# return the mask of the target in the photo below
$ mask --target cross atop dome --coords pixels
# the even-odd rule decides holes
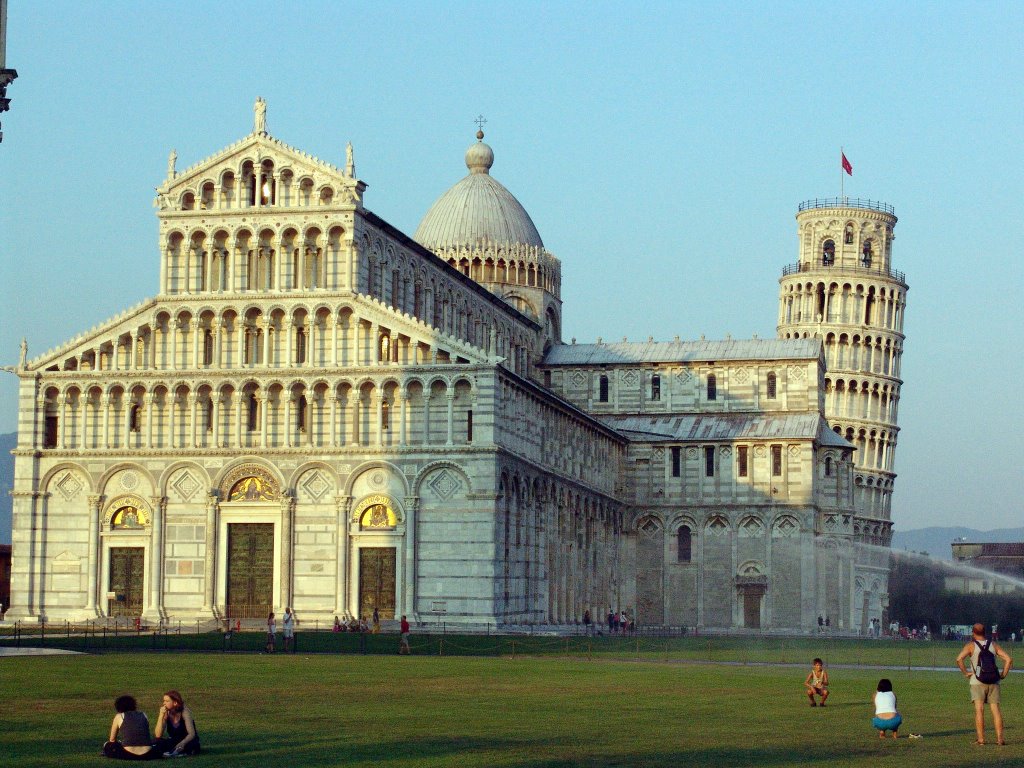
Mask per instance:
[[[481,113],[474,121],[478,125],[478,130],[476,135],[477,141],[482,141],[484,137],[483,126],[487,121]]]

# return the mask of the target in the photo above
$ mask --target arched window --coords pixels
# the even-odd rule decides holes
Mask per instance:
[[[601,375],[599,381],[599,402],[608,402],[609,396],[609,381],[607,375]]]
[[[770,372],[767,374],[766,389],[766,393],[767,399],[776,399],[777,393],[777,378],[775,372]]]
[[[296,329],[296,363],[301,364],[306,362],[307,348],[306,341],[307,337],[305,328],[301,326]]]
[[[386,333],[382,333],[379,340],[379,362],[389,362],[391,359],[391,342],[390,338]]]
[[[824,463],[824,472],[826,477],[831,477],[833,474],[833,461],[831,456],[826,456]]]
[[[390,423],[390,406],[388,400],[383,400],[381,404],[381,428],[385,430],[389,429]]]
[[[246,397],[247,421],[247,430],[251,432],[259,430],[259,404],[255,394],[249,393]]]
[[[296,427],[299,432],[306,432],[307,398],[301,394],[297,400],[296,409]]]
[[[683,526],[678,529],[677,536],[677,562],[687,563],[691,562],[692,554],[692,530],[687,526]]]
[[[715,401],[717,398],[717,377],[713,374],[709,374],[707,378],[707,401]]]
[[[823,265],[828,266],[834,264],[835,256],[835,244],[833,240],[829,239],[823,243],[822,260]]]
[[[866,268],[871,267],[873,255],[872,248],[872,240],[868,239],[864,243],[862,250],[861,263]]]
[[[213,332],[209,329],[204,329],[203,342],[203,364],[208,366],[213,364],[214,344]]]
[[[141,431],[141,422],[142,418],[141,405],[137,403],[133,403],[130,408],[129,419],[129,431],[137,433]]]
[[[651,401],[659,401],[661,392],[661,382],[659,374],[654,374],[651,378]]]
[[[854,227],[852,223],[848,223],[845,228],[844,235],[844,244],[848,245],[853,244],[854,240]]]

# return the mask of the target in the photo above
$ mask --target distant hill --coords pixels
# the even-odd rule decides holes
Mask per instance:
[[[14,457],[9,453],[16,446],[17,438],[17,433],[0,434],[0,543],[9,544],[12,539],[12,512],[13,500],[8,492],[13,488],[14,472]]]
[[[951,543],[958,538],[964,538],[969,541],[982,543],[993,542],[1024,542],[1024,528],[1007,528],[985,531],[964,527],[929,527],[905,531],[896,531],[893,535],[891,547],[895,550],[905,550],[917,552],[926,552],[933,557],[945,560],[952,560]]]

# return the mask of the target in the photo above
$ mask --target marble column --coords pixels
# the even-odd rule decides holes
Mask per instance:
[[[89,521],[87,567],[87,590],[85,612],[87,618],[94,618],[99,615],[97,603],[98,583],[99,535],[100,508],[103,497],[99,495],[88,495]]]

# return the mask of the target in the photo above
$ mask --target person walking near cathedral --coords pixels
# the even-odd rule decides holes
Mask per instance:
[[[290,651],[294,652],[294,641],[295,617],[289,606],[286,608],[283,621],[283,632],[284,652]]]
[[[399,654],[407,655],[411,654],[411,649],[409,644],[410,630],[410,625],[405,615],[402,614],[400,626],[400,639]]]
[[[268,616],[266,624],[267,628],[266,653],[274,653],[276,649],[276,621],[274,612],[270,612]]]
[[[976,744],[985,745],[984,730],[984,705],[988,703],[991,711],[997,742],[1001,746],[1005,744],[1003,720],[1000,707],[1000,681],[1006,677],[1012,667],[1012,659],[995,640],[987,637],[985,625],[981,623],[973,624],[971,641],[965,645],[955,660],[960,670],[970,681],[970,697],[973,705],[976,733]],[[996,665],[996,656],[1004,661],[1001,674]],[[971,658],[971,671],[965,667],[965,659]]]

